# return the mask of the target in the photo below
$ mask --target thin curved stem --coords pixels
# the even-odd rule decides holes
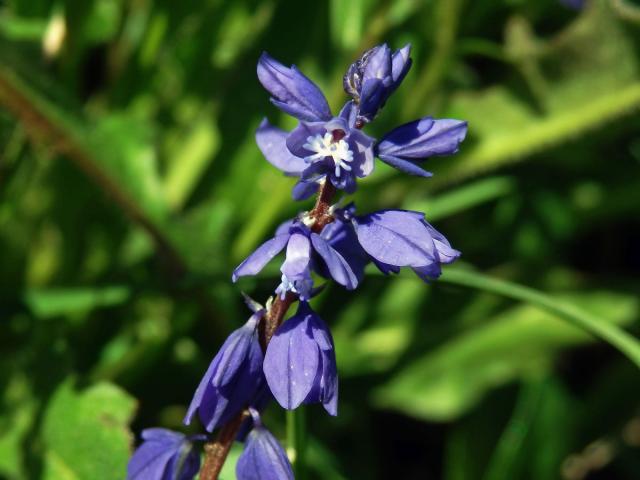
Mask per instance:
[[[601,339],[607,342],[624,354],[635,364],[640,368],[640,342],[632,335],[607,321],[602,320],[575,306],[528,287],[510,282],[490,277],[470,270],[454,269],[448,268],[438,281],[460,285],[493,293],[528,303],[536,306],[567,321]]]

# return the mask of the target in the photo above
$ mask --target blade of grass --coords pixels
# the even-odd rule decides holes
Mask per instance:
[[[602,321],[598,318],[568,303],[556,299],[534,289],[511,282],[494,278],[471,270],[455,269],[447,269],[440,278],[441,282],[472,288],[500,295],[530,304],[555,315],[564,320],[607,342],[625,355],[640,368],[640,343],[635,337],[609,322]]]

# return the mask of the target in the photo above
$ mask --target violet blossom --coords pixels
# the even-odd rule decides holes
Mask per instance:
[[[160,428],[153,428],[142,431],[143,443],[138,447],[129,461],[127,468],[127,480],[192,480],[198,472],[200,464],[200,454],[194,447],[194,440],[204,440],[205,436],[199,435],[187,437],[183,434]]]
[[[332,416],[337,415],[338,381],[333,339],[327,326],[305,301],[300,303],[297,313],[278,328],[267,347],[264,363],[264,373],[271,392],[281,406],[287,410],[296,409],[299,405],[320,402]]]
[[[360,58],[349,67],[343,79],[344,91],[351,96],[357,106],[356,121],[360,124],[371,122],[390,96],[400,84],[406,75],[412,64],[410,53],[411,46],[407,44],[401,49],[397,50],[392,54],[390,49],[385,43],[372,48],[364,53]]]
[[[313,281],[311,274],[315,264],[320,261],[335,281],[349,289],[357,288],[358,278],[345,258],[320,235],[311,231],[301,220],[284,223],[277,231],[275,237],[261,245],[234,270],[232,278],[234,282],[240,277],[259,273],[265,265],[286,247],[286,258],[281,267],[282,281],[275,291],[282,296],[287,292],[292,292],[298,294],[301,300],[307,300],[312,297],[313,287]]]
[[[467,122],[449,119],[436,120],[427,117],[402,125],[384,136],[380,142],[360,131],[365,124],[371,121],[403,79],[411,65],[409,44],[393,53],[385,43],[368,51],[350,67],[344,79],[345,90],[354,99],[346,103],[337,117],[332,116],[325,97],[317,86],[294,66],[286,67],[264,52],[258,63],[258,76],[262,84],[272,95],[272,102],[281,109],[299,120],[298,126],[289,133],[270,124],[265,118],[256,132],[257,144],[267,160],[287,175],[300,178],[293,191],[293,198],[299,200],[306,199],[317,191],[319,182],[326,178],[336,188],[352,194],[356,189],[356,179],[368,177],[374,171],[374,159],[376,155],[384,162],[406,173],[423,176],[431,175],[416,164],[434,155],[449,155],[457,152],[459,144],[466,136]]]
[[[195,393],[184,420],[185,424],[189,425],[193,417],[197,412],[206,430],[211,431],[227,422],[234,416],[249,405],[255,404],[259,397],[264,384],[264,380],[262,372],[263,354],[259,343],[257,326],[264,314],[264,310],[257,310],[243,326],[231,333],[214,358],[202,379]]]
[[[253,422],[253,428],[249,433],[245,441],[245,447],[236,464],[236,476],[238,480],[293,480],[294,476],[291,465],[283,448],[277,440],[263,425],[258,412],[254,409],[250,409]]]
[[[398,273],[401,267],[410,267],[421,278],[426,281],[437,278],[441,273],[441,265],[451,263],[460,256],[460,252],[452,248],[447,239],[424,219],[424,215],[420,212],[401,210],[384,210],[370,214],[352,218],[359,243],[379,269],[384,273]]]

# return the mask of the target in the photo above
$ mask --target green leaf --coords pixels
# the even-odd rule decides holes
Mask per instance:
[[[388,371],[393,366],[410,345],[415,332],[415,324],[420,317],[418,310],[421,303],[426,297],[428,290],[422,282],[400,282],[391,283],[373,311],[366,311],[368,301],[356,302],[345,310],[332,330],[337,354],[337,362],[342,375],[359,375],[367,373]],[[357,326],[361,326],[366,321],[366,328],[356,329]]]
[[[44,469],[43,478],[47,480],[74,480],[78,479],[113,480],[124,478],[129,457],[132,439],[127,427],[136,405],[136,401],[118,387],[107,383],[100,383],[81,391],[74,390],[73,381],[67,381],[56,390],[45,412],[42,433],[44,448]]]
[[[3,398],[3,412],[0,416],[0,477],[11,479],[25,478],[24,467],[24,448],[25,440],[32,428],[37,414],[38,403],[29,387],[29,382],[26,375],[22,373],[14,376],[4,385]],[[11,367],[3,363],[2,367],[5,372]]]
[[[362,37],[365,17],[371,2],[368,0],[332,0],[330,3],[330,23],[332,40],[335,47],[342,50],[351,50],[356,48],[359,44]]]
[[[25,301],[34,314],[40,318],[48,318],[71,313],[82,313],[97,308],[108,307],[122,304],[129,298],[130,292],[126,286],[106,286],[108,287],[80,288],[66,288],[32,289],[26,292]]]
[[[212,114],[209,108],[205,108],[196,118],[188,132],[176,137],[171,144],[171,162],[164,181],[164,187],[168,203],[175,209],[182,207],[197,184],[206,169],[210,164],[221,145],[220,134],[217,125],[211,120]]]
[[[167,209],[162,186],[159,176],[156,154],[152,142],[152,133],[149,126],[134,116],[124,113],[115,113],[101,119],[89,133],[89,148],[96,163],[106,171],[134,200],[139,208],[154,221],[159,223],[165,220],[167,213]]]
[[[640,341],[631,335],[591,313],[592,309],[581,309],[572,304],[556,299],[530,288],[510,282],[493,278],[469,270],[455,269],[449,269],[441,276],[441,281],[452,283],[486,291],[501,295],[531,304],[556,316],[609,343],[627,356],[636,366],[640,367]]]
[[[25,18],[3,14],[0,14],[0,32],[7,38],[20,41],[40,41],[44,35],[47,27],[47,22],[45,19],[31,18]]]
[[[557,37],[545,43],[535,38],[526,38],[527,32],[522,20],[514,18],[509,27],[518,31],[507,36],[510,42],[505,47],[517,67],[521,68],[524,80],[534,97],[533,101],[502,85],[494,86],[482,91],[456,93],[448,114],[468,120],[470,135],[459,156],[443,163],[438,176],[434,177],[434,183],[440,185],[476,175],[524,158],[594,130],[609,122],[631,113],[640,106],[640,81],[638,61],[632,41],[604,1],[589,2],[583,14]],[[532,68],[536,74],[526,75]]]
[[[582,329],[559,320],[555,310],[543,311],[536,304],[517,306],[496,317],[481,327],[476,328],[453,339],[406,366],[387,383],[374,391],[374,400],[380,406],[397,409],[407,414],[428,420],[447,421],[458,417],[475,405],[489,390],[521,378],[539,375],[550,367],[557,353],[563,348],[592,342],[592,337]],[[557,302],[563,306],[567,300],[598,316],[598,321],[608,329],[618,329],[616,325],[630,323],[638,314],[638,299],[632,296],[608,292],[597,291],[572,295],[565,299],[549,298],[548,302]]]
[[[458,213],[489,201],[497,199],[510,193],[514,192],[516,187],[514,179],[510,177],[491,177],[481,179],[453,190],[425,200],[411,199],[407,199],[403,207],[410,210],[414,210],[424,212],[430,222],[438,220]]]

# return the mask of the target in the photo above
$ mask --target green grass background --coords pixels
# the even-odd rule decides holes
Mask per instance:
[[[579,12],[552,0],[342,0],[307,2],[290,0],[8,0],[0,1],[0,479],[122,479],[134,436],[150,425],[178,428],[198,381],[226,335],[248,318],[239,290],[264,301],[278,282],[277,264],[256,278],[231,285],[230,271],[283,221],[312,204],[294,204],[289,197],[292,184],[260,156],[253,134],[263,116],[287,129],[296,125],[272,106],[254,74],[256,61],[263,49],[287,64],[294,63],[323,88],[335,113],[346,99],[341,87],[344,70],[364,50],[384,41],[396,48],[412,43],[414,67],[367,133],[379,137],[395,125],[426,115],[469,120],[469,134],[458,155],[429,160],[432,179],[409,177],[380,164],[353,197],[361,212],[384,208],[419,209],[464,255],[437,283],[426,285],[410,275],[383,277],[372,272],[355,294],[331,285],[314,303],[334,333],[341,381],[339,418],[329,418],[316,406],[309,408],[308,475],[318,479],[632,479],[640,477],[640,348],[639,344],[640,242],[640,5],[631,0],[592,0]],[[264,421],[284,441],[285,414],[273,406]],[[222,478],[232,479],[236,449]]]

